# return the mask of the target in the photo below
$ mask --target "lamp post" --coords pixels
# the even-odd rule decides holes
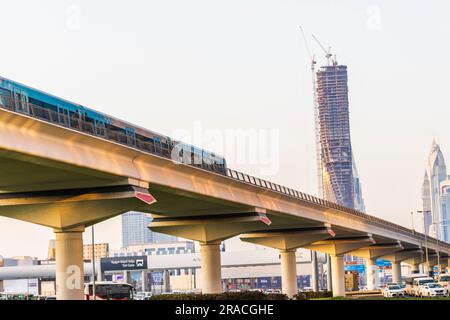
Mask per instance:
[[[95,260],[95,248],[94,229],[94,225],[92,225],[92,235],[91,233],[92,239],[92,264],[93,282],[93,292],[92,290],[93,296],[93,300],[96,300],[96,279]]]
[[[439,268],[440,269],[440,243],[439,239],[441,235],[444,239],[443,241],[445,241],[444,229],[443,231],[444,226],[448,226],[448,223],[444,223],[444,221],[443,220],[432,223],[435,225],[436,235],[436,242],[438,253],[437,251],[438,264]],[[440,270],[439,271],[439,273],[442,271]],[[440,232],[442,231],[442,233]],[[442,230],[441,229],[442,227]]]
[[[428,210],[423,210],[425,211],[418,210],[417,213],[422,213],[423,215],[423,222],[424,232],[425,248],[426,260],[427,268],[429,268],[429,262],[428,249],[427,238],[426,221],[426,213],[430,213],[432,211]]]

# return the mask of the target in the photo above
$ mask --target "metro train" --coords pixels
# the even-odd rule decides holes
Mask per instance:
[[[227,176],[227,166],[224,157],[182,142],[173,140],[169,137],[142,128],[86,107],[68,101],[10,80],[0,77],[0,108],[20,113],[49,122],[113,141],[157,155],[162,157],[217,173]]]

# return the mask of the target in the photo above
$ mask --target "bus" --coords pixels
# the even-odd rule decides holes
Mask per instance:
[[[133,300],[134,291],[134,287],[130,284],[111,281],[95,281],[95,294],[96,300]],[[86,300],[94,300],[93,291],[93,281],[85,285],[84,294]]]

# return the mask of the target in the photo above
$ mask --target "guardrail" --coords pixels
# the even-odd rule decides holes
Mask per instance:
[[[227,176],[239,181],[280,193],[284,195],[302,200],[328,209],[330,208],[363,218],[371,222],[381,224],[382,226],[391,228],[406,235],[416,237],[419,241],[423,240],[425,236],[424,234],[380,218],[340,205],[333,202],[316,197],[266,180],[262,179],[234,170],[228,168]],[[450,249],[450,244],[439,241],[438,244],[444,248]],[[430,238],[428,235],[428,242],[435,244],[437,239]]]

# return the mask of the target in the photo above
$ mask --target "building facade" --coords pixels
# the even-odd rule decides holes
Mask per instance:
[[[444,237],[444,235],[449,233],[445,230],[449,227],[443,224],[447,220],[443,213],[443,205],[442,203],[443,197],[441,185],[444,181],[448,179],[446,168],[445,160],[439,144],[434,139],[428,161],[427,171],[429,183],[429,193],[431,216],[432,221],[430,225],[429,232],[430,236],[435,237],[440,240],[448,242],[449,241],[448,237]],[[445,193],[444,198],[448,196]],[[426,214],[427,210],[423,210]]]
[[[148,243],[159,243],[176,242],[178,238],[173,236],[152,232],[148,227],[152,220],[151,215],[144,213],[136,212],[132,211],[122,215],[122,246],[127,247],[135,245],[142,245]]]
[[[110,256],[113,257],[139,256],[148,255],[167,255],[180,254],[195,253],[195,246],[193,241],[177,241],[179,242],[157,243],[149,243],[141,245],[134,245],[126,247],[116,250],[111,250]]]
[[[109,244],[107,243],[98,243],[94,245],[94,251],[95,261],[99,261],[100,259],[105,257],[109,257]],[[83,245],[83,259],[92,261],[93,255],[93,248],[92,244],[85,244],[87,245]]]
[[[347,66],[343,65],[338,65],[334,60],[332,65],[322,66],[316,73],[316,97],[317,101],[319,138],[322,173],[322,181],[324,196],[325,199],[338,203],[347,207],[365,211],[360,182],[354,162],[350,134],[348,89]]]
[[[422,212],[424,215],[423,219],[422,228],[422,232],[426,234],[426,235],[430,235],[430,229],[432,221],[431,206],[430,185],[430,181],[429,179],[427,170],[426,169],[424,176],[424,178],[422,186]]]
[[[450,224],[450,180],[446,180],[441,183],[441,209],[442,221],[440,225],[440,231],[445,242],[450,242],[450,228],[449,230]]]

